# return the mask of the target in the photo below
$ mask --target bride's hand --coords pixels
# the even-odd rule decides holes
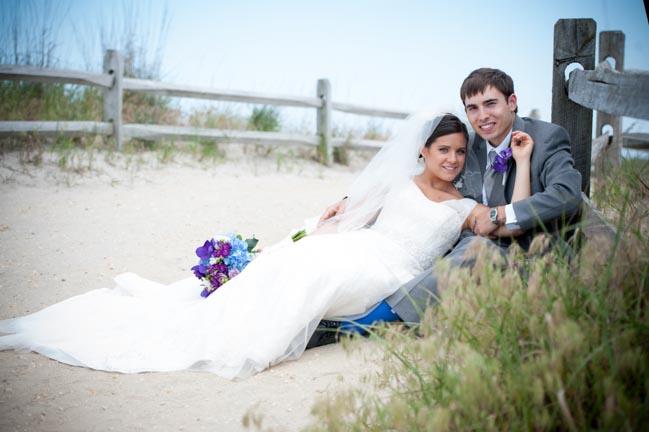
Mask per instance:
[[[317,225],[318,226],[322,225],[323,222],[335,216],[344,212],[346,205],[346,198],[326,208],[325,212],[323,213],[318,222]]]
[[[520,163],[525,161],[529,161],[533,148],[534,142],[530,135],[524,132],[520,131],[513,131],[511,141],[512,156],[517,163]]]

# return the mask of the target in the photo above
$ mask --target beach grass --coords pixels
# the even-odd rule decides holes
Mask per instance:
[[[437,267],[442,295],[440,303],[426,310],[420,325],[409,329],[397,326],[375,328],[372,337],[381,347],[382,367],[379,373],[367,377],[368,386],[321,399],[312,410],[317,419],[309,431],[460,430],[642,430],[649,421],[649,243],[646,232],[649,190],[645,187],[647,162],[627,161],[601,182],[596,198],[598,203],[606,207],[619,236],[614,242],[600,238],[588,239],[577,252],[562,245],[549,246],[548,237],[538,236],[528,253],[514,247],[505,260],[487,250],[474,250],[477,260],[473,269],[450,269],[439,262]]]

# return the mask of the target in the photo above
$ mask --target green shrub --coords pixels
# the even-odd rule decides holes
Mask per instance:
[[[250,130],[265,131],[278,131],[280,128],[280,123],[279,112],[277,108],[269,106],[264,106],[262,107],[255,107],[250,116],[248,122],[248,127]]]
[[[18,120],[66,121],[85,120],[101,121],[103,107],[103,100],[99,89],[78,86],[14,81],[10,82],[0,82],[0,118],[13,121]]]

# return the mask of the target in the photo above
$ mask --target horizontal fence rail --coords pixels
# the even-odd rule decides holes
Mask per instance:
[[[350,139],[334,138],[332,141],[334,147],[343,147],[355,150],[370,149],[379,149],[383,146],[384,142],[379,140],[355,139]]]
[[[649,133],[624,133],[623,136],[624,143],[624,147],[628,148],[649,150]]]
[[[175,138],[191,140],[195,139],[210,140],[218,142],[233,142],[245,144],[276,145],[289,144],[296,144],[312,146],[317,146],[321,143],[316,136],[308,135],[273,132],[266,132],[226,130],[180,126],[173,126],[142,124],[125,124],[123,127],[124,137],[146,140],[155,140]],[[65,136],[76,137],[90,134],[108,136],[113,134],[113,124],[108,122],[68,121],[0,121],[0,137],[19,136],[31,133],[35,133],[45,136]],[[374,140],[332,138],[333,147],[343,147],[356,150],[373,149],[379,149],[384,145],[384,141]]]
[[[278,105],[311,108],[321,108],[322,102],[319,98],[299,97],[280,95],[273,95],[249,92],[221,90],[210,88],[176,84],[164,83],[148,80],[124,78],[124,90],[143,92],[156,95],[204,99],[222,101],[227,101],[251,103],[270,105]]]
[[[133,138],[151,140],[171,138],[184,139],[205,139],[220,142],[267,144],[302,144],[316,147],[324,163],[329,164],[332,160],[332,148],[342,146],[353,149],[376,149],[382,147],[383,141],[333,138],[331,131],[331,110],[361,115],[399,119],[405,119],[410,113],[399,111],[331,101],[331,87],[328,80],[319,80],[315,98],[220,89],[123,77],[124,61],[120,54],[113,50],[107,50],[104,61],[104,74],[97,74],[68,70],[58,70],[28,66],[0,65],[0,80],[19,80],[59,84],[73,84],[95,86],[104,89],[104,122],[64,121],[46,122],[38,121],[30,122],[0,121],[0,136],[21,135],[27,133],[35,133],[50,136],[77,136],[85,134],[96,134],[114,137],[118,147],[122,147],[123,140]],[[139,92],[159,96],[188,98],[317,109],[317,132],[313,135],[303,135],[286,133],[227,130],[164,125],[123,124],[122,119],[123,91]]]
[[[312,146],[320,145],[317,137],[313,136],[272,132],[241,131],[231,130],[223,130],[204,128],[139,124],[126,124],[123,128],[126,137],[147,140],[154,140],[170,138],[190,139],[203,139],[221,142],[232,142],[248,144],[274,145],[279,144],[300,144]]]
[[[585,107],[617,116],[626,116],[649,120],[649,71],[629,71],[619,72],[611,69],[607,61],[598,65],[595,70],[574,70],[570,75],[568,89],[569,99]]]
[[[46,136],[81,136],[91,134],[108,136],[113,134],[113,124],[108,122],[76,121],[2,121],[0,124],[0,136],[4,137],[11,136],[18,136],[29,133],[36,133]]]
[[[404,119],[410,114],[405,112],[391,110],[366,107],[360,105],[350,104],[344,103],[332,102],[332,109],[339,111],[355,114],[361,115],[382,117],[387,118]]]
[[[0,79],[7,80],[21,80],[54,84],[75,84],[95,86],[107,88],[112,87],[114,80],[114,76],[106,74],[96,74],[70,70],[58,70],[27,66],[5,65],[0,65]]]

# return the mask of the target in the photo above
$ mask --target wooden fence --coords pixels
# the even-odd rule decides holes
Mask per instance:
[[[599,34],[599,57],[597,66],[595,62],[596,22],[591,19],[561,19],[555,24],[554,33],[553,81],[552,102],[552,122],[563,126],[569,133],[576,166],[582,174],[582,187],[585,203],[585,229],[589,234],[602,233],[610,238],[615,236],[615,231],[593,207],[588,199],[592,159],[591,150],[594,146],[604,152],[609,163],[619,164],[619,152],[621,146],[649,149],[647,134],[624,134],[621,127],[620,115],[649,120],[649,71],[624,71],[624,33],[617,31],[604,31]],[[593,110],[597,110],[596,132],[594,141],[592,130]],[[566,78],[566,69],[577,63],[581,68],[574,69]],[[603,133],[607,125],[613,132]]]
[[[331,135],[331,114],[333,110],[357,114],[402,119],[409,113],[333,102],[331,86],[327,79],[318,80],[315,97],[302,97],[222,90],[128,78],[124,77],[124,60],[117,51],[107,50],[104,60],[104,72],[100,74],[9,65],[0,65],[0,79],[100,86],[104,92],[104,122],[56,122],[0,121],[0,136],[33,133],[76,136],[86,134],[112,135],[120,148],[125,139],[196,138],[245,143],[270,144],[300,143],[318,147],[324,163],[331,164],[333,147],[345,144],[355,148],[376,148],[382,146],[382,141],[360,140],[349,143],[342,139],[333,139]],[[620,146],[649,149],[649,134],[624,134],[621,128],[620,115],[649,120],[649,71],[624,71],[624,33],[617,31],[602,31],[599,36],[599,61],[595,63],[596,22],[591,19],[561,19],[554,26],[554,45],[552,97],[552,122],[564,126],[571,138],[573,155],[577,169],[582,173],[582,185],[590,231],[614,232],[588,202],[593,147],[604,153],[611,164],[618,164]],[[156,95],[308,108],[316,108],[316,135],[303,135],[268,132],[237,131],[162,125],[122,124],[122,103],[125,90]],[[594,141],[592,130],[593,110],[597,111],[597,129]],[[566,70],[573,65],[579,65],[581,69],[574,69],[567,77]],[[612,131],[604,134],[605,125]]]
[[[113,136],[119,149],[126,139],[135,138],[151,140],[164,138],[207,139],[223,142],[266,144],[305,144],[317,147],[325,164],[331,163],[333,147],[344,145],[357,149],[382,147],[382,141],[366,140],[349,140],[331,137],[331,114],[333,110],[361,115],[401,119],[406,118],[409,113],[332,101],[331,85],[327,79],[318,80],[315,97],[305,97],[224,90],[130,78],[124,77],[124,59],[117,51],[108,50],[105,55],[102,75],[70,70],[56,70],[26,66],[0,65],[0,80],[20,80],[50,83],[73,84],[95,86],[103,89],[104,98],[103,122],[81,121],[70,122],[66,121],[0,121],[0,136],[33,133],[48,135],[78,136],[85,134],[95,134]],[[123,96],[125,91],[140,92],[154,95],[296,107],[316,109],[316,135],[289,134],[274,132],[243,131],[147,124],[124,124],[122,117]]]
[[[638,148],[649,148],[646,134],[624,134],[621,125],[620,116],[628,116],[643,119],[649,119],[649,71],[624,71],[624,33],[617,31],[604,31],[599,34],[599,60],[595,63],[596,22],[591,19],[561,19],[555,24],[554,41],[552,121],[566,128],[571,137],[573,154],[577,167],[582,173],[582,190],[588,195],[590,182],[590,178],[593,109],[597,111],[595,141],[604,142],[604,150],[608,159],[614,164],[619,163],[619,151],[622,146]],[[566,69],[575,63],[583,69],[574,69],[566,79]],[[610,128],[613,132],[604,133],[605,126]]]

